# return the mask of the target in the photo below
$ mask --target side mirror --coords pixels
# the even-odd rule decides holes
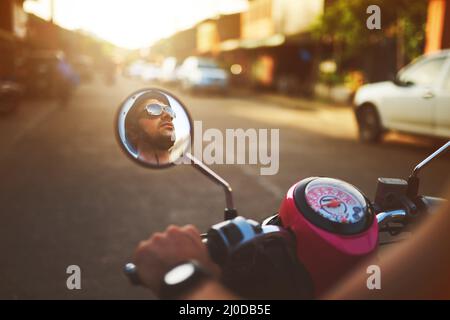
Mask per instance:
[[[401,82],[398,77],[399,76],[395,75],[391,78],[391,80],[395,85],[400,86],[401,86]]]
[[[402,87],[409,87],[414,85],[414,82],[407,80],[406,82],[401,80],[398,74],[392,78],[392,82],[396,85]]]
[[[137,91],[126,98],[119,108],[116,118],[116,135],[123,151],[133,160],[144,166],[152,168],[166,168],[172,166],[188,151],[191,144],[193,127],[191,118],[186,108],[181,101],[171,94],[161,89],[150,88]]]
[[[116,117],[115,125],[117,141],[126,155],[135,162],[146,167],[157,169],[170,167],[176,164],[187,163],[192,166],[224,189],[225,194],[226,206],[224,213],[224,219],[229,220],[237,217],[237,212],[234,206],[231,187],[229,183],[195,157],[190,153],[193,137],[193,125],[191,117],[187,109],[180,100],[167,91],[155,88],[137,90],[125,99],[119,107]]]

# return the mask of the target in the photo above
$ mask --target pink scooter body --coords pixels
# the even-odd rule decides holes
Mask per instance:
[[[369,255],[374,252],[377,247],[378,241],[378,227],[376,218],[374,218],[369,228],[361,233],[354,235],[339,235],[320,228],[314,225],[304,217],[295,204],[294,193],[297,183],[290,188],[280,207],[279,214],[283,226],[293,231],[296,235],[297,249],[297,255],[300,261],[304,264],[310,275],[314,285],[315,296],[318,297],[325,292],[357,264]]]

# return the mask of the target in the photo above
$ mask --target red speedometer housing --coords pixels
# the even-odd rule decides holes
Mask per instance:
[[[328,178],[316,177],[302,180],[291,187],[281,205],[279,212],[279,216],[283,227],[290,229],[296,235],[297,249],[297,255],[308,271],[314,284],[314,289],[316,297],[320,296],[363,259],[375,251],[378,241],[378,227],[374,212],[367,198],[354,186],[341,180]]]

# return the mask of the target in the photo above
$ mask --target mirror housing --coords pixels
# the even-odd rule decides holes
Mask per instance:
[[[193,137],[193,127],[191,117],[187,109],[178,98],[166,91],[156,88],[140,89],[133,93],[124,100],[119,107],[116,117],[115,123],[116,131],[116,138],[125,154],[131,159],[141,165],[151,168],[166,168],[175,164],[190,148]]]
[[[121,104],[118,109],[115,120],[115,128],[116,138],[123,152],[134,162],[149,168],[158,169],[170,167],[176,164],[188,163],[218,185],[222,187],[225,193],[226,207],[224,213],[224,220],[233,219],[238,215],[234,205],[231,187],[229,183],[191,154],[190,149],[193,139],[193,126],[192,119],[187,109],[179,99],[167,91],[156,88],[140,89],[128,96]]]

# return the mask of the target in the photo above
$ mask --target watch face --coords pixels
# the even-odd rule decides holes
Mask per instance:
[[[329,221],[344,224],[353,224],[362,220],[367,211],[367,204],[365,198],[358,189],[347,183],[339,180],[328,178],[317,178],[309,183],[306,187],[305,192],[305,197],[308,205],[313,211]]]
[[[183,264],[176,267],[166,274],[164,279],[167,285],[175,285],[184,281],[193,275],[195,271],[195,268],[193,264],[187,263]]]

